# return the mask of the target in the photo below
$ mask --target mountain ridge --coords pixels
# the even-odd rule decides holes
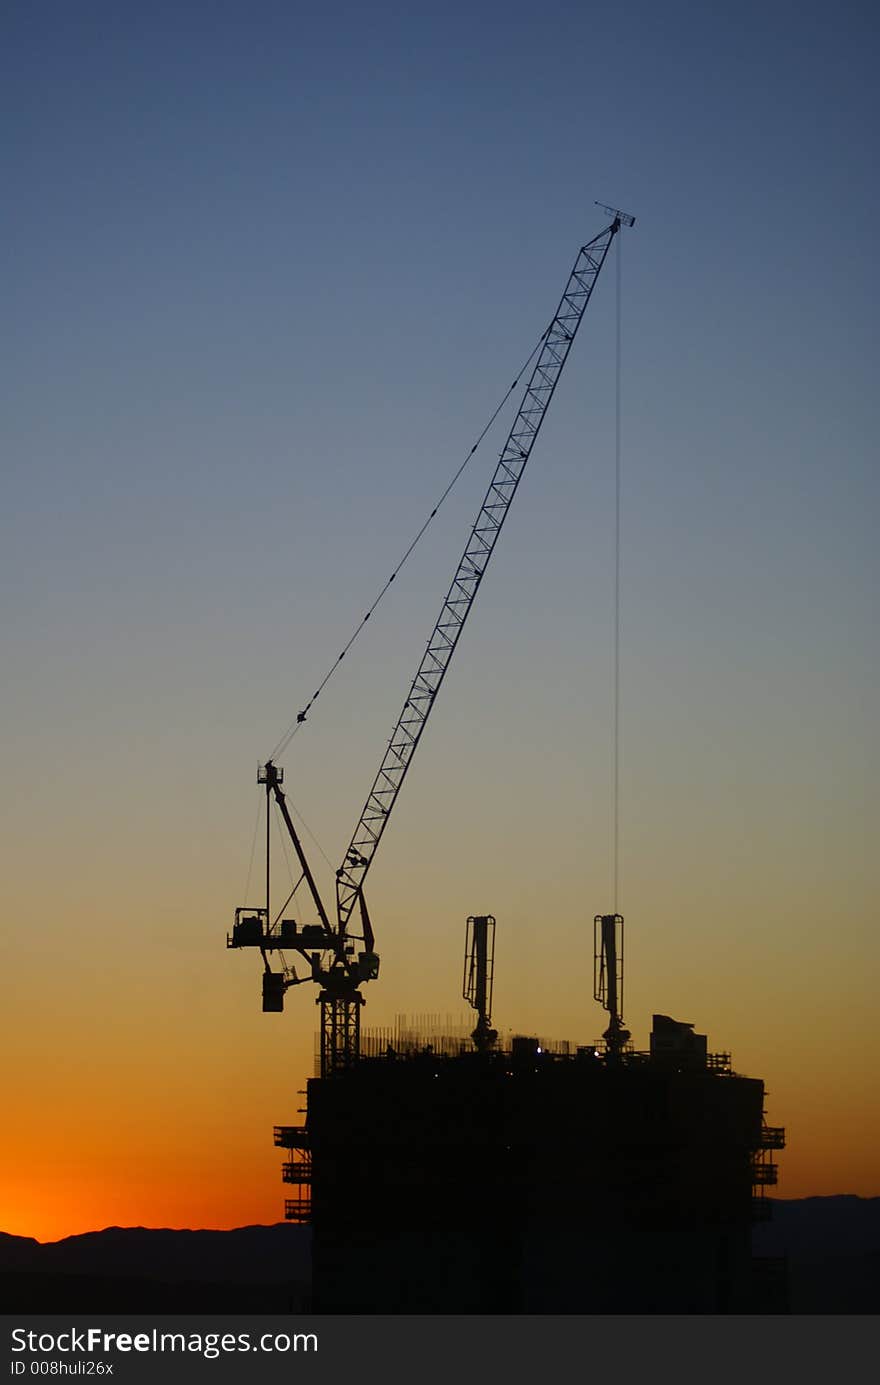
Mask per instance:
[[[0,1298],[6,1312],[301,1312],[308,1308],[310,1292],[311,1228],[283,1223],[254,1224],[229,1230],[111,1226],[42,1243],[33,1238],[0,1231]],[[875,1313],[880,1311],[880,1199],[842,1194],[801,1199],[772,1199],[772,1219],[753,1228],[753,1254],[768,1261],[787,1259],[792,1313]]]

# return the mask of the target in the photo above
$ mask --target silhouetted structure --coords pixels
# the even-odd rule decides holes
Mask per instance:
[[[313,1308],[320,1312],[719,1313],[785,1309],[779,1264],[751,1262],[751,1224],[776,1173],[767,1152],[783,1144],[783,1131],[763,1125],[763,1082],[731,1073],[729,1055],[711,1055],[691,1026],[657,1015],[648,1054],[583,1048],[568,1056],[544,1052],[536,1039],[515,1038],[508,1051],[443,1053],[436,1050],[364,1057],[345,1072],[308,1082],[307,1126],[276,1131],[276,1139],[300,1150],[301,1194],[294,1216],[308,1215],[307,1188],[313,1229]]]
[[[266,793],[265,903],[237,907],[227,947],[259,949],[262,961],[262,1000],[264,1012],[280,1013],[287,990],[311,981],[320,987],[322,1077],[346,1071],[360,1058],[362,986],[379,978],[380,961],[364,890],[367,874],[385,831],[484,576],[606,258],[621,227],[635,225],[634,217],[620,210],[602,206],[613,218],[608,226],[579,249],[554,315],[521,371],[527,378],[521,401],[451,581],[356,826],[336,873],[336,921],[332,923],[282,789],[284,771],[277,761],[399,570],[393,573],[318,688],[256,775]],[[489,917],[474,918],[472,996],[480,1015],[480,1047],[490,1048],[493,1041],[489,1027],[490,981]],[[272,907],[271,819],[274,802],[302,872],[277,914]],[[282,916],[302,881],[306,884],[318,922],[303,924]],[[408,551],[407,557],[441,504],[442,498]],[[473,455],[488,430],[489,424],[471,449]],[[519,374],[505,396],[519,387]],[[300,959],[295,965],[288,959],[291,953]]]
[[[763,1083],[732,1075],[728,1056],[711,1056],[692,1026],[656,1015],[649,1054],[634,1054],[623,1018],[623,918],[616,913],[596,916],[594,994],[610,1016],[601,1045],[572,1052],[543,1053],[536,1039],[519,1038],[504,1052],[491,1025],[495,921],[490,914],[468,919],[463,993],[478,1015],[471,1052],[457,1044],[384,1045],[372,1052],[361,1036],[362,986],[379,978],[379,955],[363,888],[612,243],[633,216],[607,207],[612,223],[580,248],[552,320],[522,371],[528,375],[520,404],[335,879],[336,918],[326,908],[286,801],[279,758],[348,649],[351,640],[256,775],[266,794],[265,903],[237,908],[228,947],[260,950],[264,1011],[280,1012],[288,989],[313,981],[321,1009],[320,1077],[309,1083],[306,1125],[276,1128],[275,1143],[290,1151],[283,1176],[294,1190],[285,1207],[288,1220],[313,1223],[314,1307],[330,1312],[662,1312],[731,1311],[748,1307],[752,1290],[750,1226],[776,1168],[764,1157],[774,1138],[763,1132]],[[302,876],[278,909],[272,895],[271,820],[274,805],[296,855]],[[304,881],[318,922],[302,923],[283,914]],[[388,584],[354,630],[357,637]]]

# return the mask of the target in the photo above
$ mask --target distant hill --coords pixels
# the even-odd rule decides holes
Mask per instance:
[[[774,1255],[786,1253],[797,1256],[804,1254],[846,1255],[880,1251],[880,1198],[862,1198],[852,1194],[791,1200],[772,1199],[773,1214],[770,1221],[755,1227],[754,1242],[756,1253]]]
[[[861,1314],[880,1314],[880,1198],[867,1199],[851,1195],[774,1201],[772,1220],[755,1228],[752,1245],[756,1255],[787,1256],[791,1312],[806,1314],[852,1313]]]
[[[280,1224],[223,1231],[111,1228],[42,1245],[32,1238],[0,1234],[0,1301],[5,1312],[124,1312],[157,1313],[300,1312],[309,1307],[311,1234],[308,1227]],[[838,1197],[774,1200],[772,1221],[755,1226],[753,1242],[755,1255],[787,1258],[792,1313],[880,1313],[880,1198]]]
[[[136,1312],[272,1312],[301,1311],[307,1304],[310,1278],[310,1228],[285,1224],[241,1228],[229,1231],[176,1230],[115,1227],[44,1244],[32,1239],[0,1233],[0,1298],[6,1312],[95,1311]]]

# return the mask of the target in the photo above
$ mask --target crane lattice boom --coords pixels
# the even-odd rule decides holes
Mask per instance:
[[[451,584],[337,876],[337,907],[340,939],[345,934],[350,917],[379,844],[490,559],[610,245],[622,222],[620,213],[606,229],[580,249],[554,318],[549,326],[517,414]]]

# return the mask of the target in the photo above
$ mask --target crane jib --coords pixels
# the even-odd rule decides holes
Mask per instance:
[[[343,937],[377,847],[382,836],[503,525],[597,279],[623,215],[619,213],[605,230],[580,249],[556,312],[544,336],[541,348],[516,416],[425,651],[411,685],[395,728],[337,875],[336,885],[339,938]]]

